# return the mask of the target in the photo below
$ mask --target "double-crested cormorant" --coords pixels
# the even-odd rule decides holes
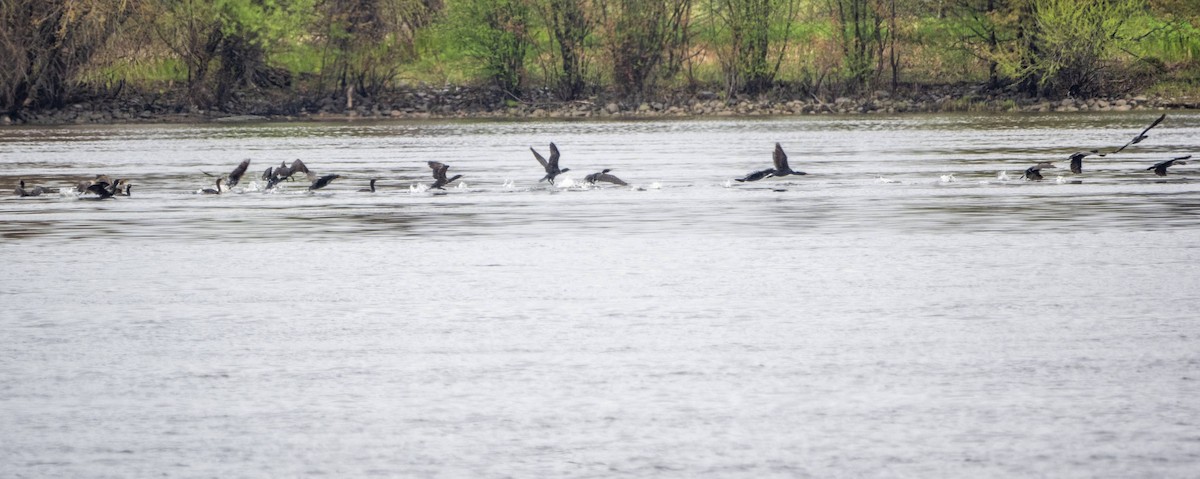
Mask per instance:
[[[25,189],[25,184],[24,180],[20,180],[19,185],[14,191],[14,195],[22,197],[27,197],[40,196],[48,190],[40,186],[34,187],[30,189]]]
[[[600,172],[587,175],[584,180],[594,185],[598,181],[607,182],[622,186],[627,186],[627,183],[614,175],[608,174],[611,169],[605,169]]]
[[[218,178],[215,184],[216,188],[205,188],[200,191],[201,194],[221,194],[222,190],[222,186],[221,185],[224,179],[222,178]]]
[[[1091,150],[1089,151],[1079,151],[1072,154],[1067,158],[1070,160],[1070,171],[1075,174],[1080,174],[1082,171],[1082,160],[1088,156],[1098,154],[1098,150]]]
[[[1111,153],[1117,153],[1132,145],[1137,144],[1148,138],[1147,132],[1162,122],[1167,115],[1164,113],[1153,122],[1140,133],[1127,143]]]
[[[1057,167],[1048,162],[1043,162],[1028,168],[1024,172],[1024,178],[1028,180],[1039,181],[1044,179],[1040,172],[1042,169],[1053,168]]]
[[[444,189],[443,187],[449,183],[461,178],[464,175],[456,175],[447,179],[447,173],[449,165],[435,161],[426,162],[432,170],[433,177],[436,181],[430,187],[430,189]]]
[[[742,178],[737,178],[736,181],[741,182],[750,182],[757,181],[774,176],[775,169],[773,168],[757,171],[748,174]]]
[[[335,179],[340,178],[340,175],[334,174],[326,175],[319,178],[312,182],[312,183],[308,189],[310,191],[320,189],[326,186]]]
[[[268,168],[263,175],[263,179],[267,181],[266,189],[271,189],[282,180],[289,179],[297,172],[301,172],[305,174],[309,181],[315,182],[317,179],[300,159],[295,159],[290,166],[281,161],[280,167]]]
[[[552,141],[549,145],[550,151],[550,157],[548,161],[532,147],[530,149],[538,162],[542,165],[546,172],[546,174],[539,182],[548,180],[550,184],[554,184],[554,178],[560,174],[569,171],[569,168],[560,169],[559,164],[560,152]]]
[[[359,192],[365,192],[372,193],[376,192],[375,186],[377,179],[373,178],[372,178],[369,184],[369,188],[365,188],[357,190]]]
[[[775,166],[775,170],[772,176],[778,177],[792,175],[805,175],[808,173],[792,170],[788,164],[788,159],[781,146],[777,141],[773,154],[773,161]]]
[[[227,185],[231,188],[237,185],[244,174],[250,165],[251,159],[245,159],[229,174]]]
[[[1179,157],[1158,163],[1146,169],[1149,170],[1153,170],[1157,176],[1167,176],[1167,169],[1172,166],[1179,165],[1184,165],[1188,163],[1185,160],[1191,159],[1191,155],[1186,155],[1188,156]]]
[[[758,181],[763,179],[777,176],[800,175],[805,175],[808,173],[792,170],[789,165],[787,155],[783,150],[780,143],[776,143],[773,155],[773,160],[774,168],[756,171],[735,180],[741,182],[747,182]]]

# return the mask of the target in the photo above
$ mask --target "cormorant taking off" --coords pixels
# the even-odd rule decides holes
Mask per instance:
[[[1186,156],[1180,157],[1158,163],[1146,169],[1149,170],[1153,170],[1157,176],[1166,176],[1168,168],[1175,165],[1182,165],[1186,164],[1186,160],[1191,159],[1191,154]]]
[[[1148,138],[1147,132],[1156,126],[1164,120],[1166,116],[1165,112],[1140,133],[1127,143],[1111,153],[1118,153],[1129,146],[1139,143],[1147,138]]]
[[[319,178],[312,182],[312,183],[308,189],[310,191],[320,189],[326,186],[335,179],[340,178],[340,175],[334,174],[326,175]]]
[[[1040,172],[1042,169],[1051,168],[1057,168],[1053,164],[1046,162],[1042,162],[1025,170],[1024,175],[1025,180],[1039,181],[1044,179]]]
[[[375,184],[377,180],[378,179],[372,178],[370,182],[369,188],[367,188],[359,189],[358,192],[364,192],[373,193],[376,191],[375,188]]]
[[[798,171],[794,171],[789,167],[787,155],[784,152],[779,142],[777,142],[774,149],[773,158],[775,169],[773,176],[806,175],[807,173]]]
[[[205,188],[200,191],[201,194],[221,194],[221,184],[224,178],[218,178],[215,183],[216,189],[210,188]]]
[[[741,182],[748,182],[757,181],[774,176],[775,168],[770,168],[768,169],[762,170],[750,173],[742,178],[737,178],[736,181]]]
[[[538,182],[548,180],[550,184],[554,184],[554,178],[560,174],[569,171],[569,168],[559,169],[559,162],[560,154],[555,144],[552,141],[549,146],[550,150],[550,157],[548,161],[532,147],[530,149],[538,162],[542,165],[547,174]]]
[[[280,167],[268,168],[263,175],[263,179],[267,181],[266,189],[271,189],[278,183],[286,179],[290,179],[292,175],[298,172],[305,173],[309,181],[315,182],[317,179],[300,159],[295,159],[290,166],[281,161]]]
[[[98,181],[86,187],[84,192],[89,192],[98,195],[100,200],[113,197],[119,190],[119,185],[127,183],[127,180],[119,179],[112,183],[104,181]]]
[[[607,182],[622,186],[627,186],[627,183],[614,175],[608,174],[611,169],[605,169],[600,172],[587,175],[584,180],[594,185],[598,181]]]
[[[1079,151],[1072,154],[1067,158],[1070,160],[1070,171],[1075,174],[1080,174],[1082,171],[1082,160],[1088,156],[1098,154],[1098,150],[1091,150],[1089,151]]]
[[[430,189],[444,189],[443,187],[449,183],[461,178],[464,175],[456,175],[448,179],[447,177],[448,165],[435,161],[429,161],[428,165],[432,170],[433,177],[436,181],[430,187]],[[553,158],[557,158],[557,154],[556,150]]]
[[[231,188],[237,185],[248,168],[251,161],[250,159],[245,159],[229,174],[227,185]]]

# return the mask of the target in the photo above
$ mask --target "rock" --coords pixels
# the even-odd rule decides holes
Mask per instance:
[[[640,112],[644,112],[647,111],[651,109],[651,106],[647,103],[642,103],[638,106],[637,110]]]
[[[850,98],[844,97],[839,97],[835,99],[834,104],[837,105],[841,105],[846,103],[850,103],[852,101]]]
[[[1123,105],[1117,105],[1117,106],[1113,108],[1113,110],[1118,111],[1128,111],[1132,109],[1131,105],[1125,104]]]
[[[13,123],[12,119],[7,115],[0,115],[0,125],[9,126],[7,125],[12,125]]]
[[[620,109],[618,104],[614,102],[609,102],[605,107],[605,111],[611,114],[619,113]]]
[[[696,98],[703,100],[713,100],[717,98],[716,92],[708,91],[702,91],[696,94]]]
[[[651,105],[654,110],[663,110],[665,106],[664,105],[663,103],[659,102],[655,102],[651,104]]]
[[[1126,106],[1128,103],[1127,101],[1123,99],[1120,99],[1116,101],[1115,105],[1118,107]]]

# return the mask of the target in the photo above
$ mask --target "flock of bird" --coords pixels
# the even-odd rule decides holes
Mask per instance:
[[[1102,153],[1098,150],[1080,151],[1071,154],[1067,158],[1070,162],[1069,170],[1074,174],[1081,174],[1083,158],[1094,155],[1101,157],[1121,152],[1130,146],[1140,143],[1149,137],[1148,132],[1165,120],[1167,114],[1162,114],[1132,139],[1120,147],[1110,152]],[[1145,169],[1152,170],[1159,176],[1166,176],[1168,167],[1186,164],[1191,155],[1178,157],[1157,163]],[[1040,170],[1058,168],[1051,162],[1041,162],[1026,169],[1024,173],[1024,179],[1039,181],[1044,179]]]
[[[261,176],[267,191],[274,189],[280,182],[293,181],[295,173],[303,173],[309,183],[308,192],[321,189],[343,176],[336,174],[317,176],[299,159],[295,159],[290,165],[285,162],[276,167],[268,167]],[[73,191],[78,195],[96,195],[88,197],[95,199],[104,199],[120,196],[131,196],[132,185],[128,179],[113,179],[106,175],[98,175],[94,180],[78,182]],[[780,143],[776,143],[773,155],[773,167],[754,171],[734,180],[741,182],[752,182],[775,177],[808,174],[802,171],[793,170],[788,163],[788,158]],[[1120,152],[1148,138],[1148,132],[1166,119],[1164,113],[1131,140],[1113,151],[1101,154],[1099,150],[1081,151],[1069,155],[1070,171],[1075,174],[1082,174],[1082,160],[1093,155],[1102,157]],[[532,154],[545,171],[545,175],[538,181],[553,184],[557,176],[571,169],[559,167],[560,153],[555,143],[549,143],[550,155],[548,159],[531,147]],[[216,177],[214,188],[203,188],[195,193],[219,195],[237,186],[249,167],[251,159],[244,159],[229,175]],[[427,161],[434,180],[427,188],[440,190],[449,184],[460,179],[463,175],[448,176],[449,165],[436,161]],[[587,175],[584,180],[591,184],[603,182],[626,187],[626,182],[610,173],[611,169],[604,169],[599,172]],[[27,188],[22,179],[13,193],[17,196],[28,197],[51,193],[60,193],[60,189],[38,186]],[[1166,176],[1169,166],[1184,165],[1191,156],[1187,155],[1160,162],[1147,168],[1159,176]],[[1024,170],[1023,178],[1032,181],[1039,181],[1045,179],[1040,172],[1044,169],[1058,168],[1051,162],[1041,162]],[[372,178],[369,187],[357,191],[369,193],[375,193],[377,178]]]

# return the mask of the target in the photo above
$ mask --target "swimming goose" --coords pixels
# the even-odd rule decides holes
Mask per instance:
[[[627,186],[627,183],[614,175],[608,174],[611,169],[605,169],[600,172],[587,175],[584,180],[594,185],[598,181],[607,182],[622,186]]]
[[[430,189],[445,189],[442,187],[462,177],[464,175],[456,175],[448,179],[447,178],[448,165],[434,161],[429,161],[428,165],[433,171],[433,176],[435,180],[434,184],[430,186]]]
[[[560,169],[559,164],[560,152],[552,141],[549,145],[550,151],[550,157],[548,161],[532,147],[530,149],[538,162],[542,165],[546,172],[546,174],[539,182],[548,180],[550,184],[554,185],[554,178],[560,174],[569,171],[569,168]]]
[[[1191,159],[1191,155],[1186,155],[1188,156],[1179,157],[1158,163],[1146,169],[1149,170],[1153,170],[1157,176],[1167,176],[1167,169],[1172,166],[1179,165],[1183,165],[1187,164],[1185,160]]]
[[[1167,115],[1164,113],[1153,122],[1140,133],[1127,143],[1111,153],[1117,153],[1132,145],[1137,144],[1148,138],[1147,132],[1162,122]]]

